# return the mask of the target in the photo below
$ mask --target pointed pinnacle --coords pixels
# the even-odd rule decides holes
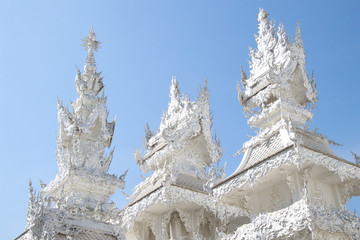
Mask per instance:
[[[243,69],[242,64],[241,67],[241,81],[244,88],[246,84],[245,80],[246,82],[247,76],[245,72]]]
[[[174,98],[178,99],[179,97],[180,92],[179,87],[178,81],[177,80],[175,76],[172,76],[172,82],[170,88],[170,97],[171,99]]]
[[[257,19],[259,23],[261,19],[267,19],[268,18],[268,14],[264,9],[260,8],[259,9],[258,19]]]
[[[203,92],[207,92],[208,90],[208,84],[207,75],[204,82],[203,91]]]
[[[88,36],[85,37],[82,41],[83,41],[83,45],[81,46],[84,46],[86,50],[93,50],[97,51],[97,50],[100,46],[100,42],[98,41],[96,41],[96,33],[95,35],[92,25],[91,28],[89,32]]]
[[[297,31],[300,35],[301,33],[300,26],[300,22],[298,21],[297,20],[297,24],[296,33]]]
[[[62,103],[60,101],[58,95],[57,98],[57,105],[58,109],[62,107]]]
[[[303,45],[301,35],[301,33],[299,21],[298,21],[296,29],[295,39],[295,43],[300,44],[298,45]]]
[[[240,87],[239,81],[237,79],[237,90],[240,91],[241,90]]]
[[[77,69],[78,74],[81,74],[80,69],[76,66],[78,65],[75,65],[76,71]]]

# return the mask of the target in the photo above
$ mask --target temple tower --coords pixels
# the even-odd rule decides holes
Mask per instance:
[[[222,151],[219,142],[211,136],[211,117],[209,109],[209,95],[206,81],[204,87],[200,89],[198,97],[194,103],[185,95],[181,96],[178,81],[173,76],[170,89],[170,100],[167,111],[162,115],[159,130],[151,131],[147,125],[145,130],[144,155],[139,151],[134,152],[134,158],[144,173],[149,171],[153,173],[141,183],[136,186],[128,204],[124,209],[123,223],[127,233],[127,239],[208,239],[213,236],[216,228],[216,222],[213,209],[214,203],[208,186],[209,182],[221,178],[218,173],[217,164],[222,155]]]
[[[209,94],[206,80],[195,101],[180,93],[179,83],[175,77],[171,79],[169,108],[161,117],[160,127],[153,131],[146,125],[142,151],[136,150],[133,157],[141,170],[150,175],[136,186],[128,204],[121,211],[109,198],[118,189],[124,187],[126,173],[118,177],[108,173],[114,151],[110,149],[116,120],[109,122],[102,79],[97,71],[94,54],[100,45],[92,28],[83,43],[87,53],[83,74],[79,70],[74,80],[79,97],[71,106],[71,111],[58,100],[59,134],[57,140],[57,160],[59,171],[54,180],[47,185],[41,182],[40,194],[34,192],[31,181],[26,230],[17,239],[25,240],[100,239],[108,240],[133,239],[141,240],[232,239],[360,239],[360,217],[346,209],[346,203],[352,196],[360,196],[360,157],[355,154],[356,164],[342,159],[332,150],[331,144],[337,144],[315,130],[309,129],[317,99],[317,91],[314,79],[307,74],[305,66],[305,53],[299,25],[294,39],[290,42],[282,24],[277,29],[264,10],[260,9],[258,20],[257,49],[250,48],[250,76],[242,68],[242,78],[237,87],[239,101],[243,108],[249,124],[257,133],[234,155],[243,154],[242,160],[235,172],[226,178],[224,172],[218,165],[222,155],[220,143],[212,134],[212,117],[210,113]]]
[[[242,208],[246,214],[234,211],[227,212],[228,216],[224,216],[222,231],[219,235],[226,239],[261,239],[265,236],[270,239],[359,239],[359,217],[344,209],[349,197],[360,195],[360,166],[339,158],[330,147],[333,142],[324,136],[307,128],[313,116],[312,110],[317,102],[317,91],[313,76],[310,78],[305,69],[305,54],[299,25],[296,30],[296,35],[294,41],[289,41],[283,25],[281,23],[277,30],[265,11],[261,8],[258,17],[258,33],[255,37],[257,45],[257,50],[250,48],[250,77],[242,69],[242,89],[238,82],[238,97],[250,125],[258,134],[246,142],[236,155],[243,153],[243,158],[238,168],[231,176],[213,186],[217,207],[226,204]],[[242,222],[235,228],[229,228],[232,218],[247,217],[250,223]]]
[[[57,140],[57,160],[59,171],[54,180],[47,185],[42,183],[42,190],[37,198],[30,183],[30,197],[28,209],[28,222],[27,231],[18,239],[117,239],[121,237],[120,220],[120,211],[113,202],[109,202],[109,198],[118,188],[123,188],[125,183],[124,179],[125,175],[119,177],[109,174],[108,170],[113,156],[113,150],[106,154],[105,148],[110,148],[114,131],[115,121],[111,122],[107,121],[108,112],[106,108],[106,97],[104,97],[102,78],[96,70],[94,52],[100,47],[92,28],[87,36],[83,41],[83,45],[88,52],[83,73],[78,70],[75,80],[76,89],[79,96],[77,100],[71,104],[72,110],[66,109],[58,99],[58,110],[59,132]]]

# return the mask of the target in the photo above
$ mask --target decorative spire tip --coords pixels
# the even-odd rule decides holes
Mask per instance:
[[[96,40],[96,35],[93,29],[93,26],[91,26],[91,28],[89,32],[88,36],[87,36],[82,40],[83,42],[82,46],[84,46],[86,50],[93,50],[97,51],[98,48],[100,48],[100,44],[101,42]]]

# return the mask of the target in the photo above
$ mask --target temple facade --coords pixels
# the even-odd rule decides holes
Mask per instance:
[[[220,143],[213,133],[207,82],[200,88],[196,99],[192,100],[185,94],[181,94],[178,80],[173,76],[170,87],[170,98],[167,111],[163,113],[158,129],[153,131],[146,125],[143,149],[134,151],[134,159],[144,173],[152,173],[135,187],[127,205],[119,210],[109,197],[125,185],[126,171],[119,176],[108,173],[113,154],[111,145],[116,119],[109,123],[101,75],[97,71],[94,52],[98,49],[99,43],[92,28],[82,44],[88,52],[83,73],[79,69],[74,81],[79,98],[71,104],[71,111],[58,100],[58,112],[59,130],[56,155],[59,172],[49,184],[41,183],[41,191],[36,195],[30,180],[30,196],[28,204],[27,225],[25,231],[16,240],[83,239],[175,240],[210,239],[360,239],[360,217],[346,209],[346,203],[352,196],[360,196],[360,159],[355,153],[356,163],[341,159],[330,147],[334,143],[325,136],[309,129],[318,98],[314,76],[310,77],[305,68],[305,53],[299,25],[294,39],[290,41],[281,23],[277,28],[266,11],[260,9],[258,17],[258,33],[255,37],[257,45],[256,49],[250,48],[249,77],[242,68],[241,84],[237,86],[239,102],[242,106],[249,125],[256,133],[235,155],[243,156],[238,168],[230,176],[225,176],[225,166],[219,166],[222,150]]]

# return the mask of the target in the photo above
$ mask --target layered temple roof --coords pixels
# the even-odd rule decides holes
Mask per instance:
[[[243,106],[250,126],[256,129],[257,135],[244,143],[243,148],[234,155],[244,154],[240,164],[234,173],[225,179],[213,185],[213,193],[217,203],[217,215],[224,219],[224,239],[257,239],[266,236],[270,239],[327,239],[359,239],[359,217],[344,210],[346,203],[351,197],[360,195],[359,183],[360,179],[359,166],[338,157],[329,145],[335,143],[308,127],[313,115],[312,111],[318,99],[314,78],[310,79],[305,69],[305,55],[299,27],[297,27],[295,41],[289,41],[281,23],[276,34],[274,25],[264,10],[260,9],[258,18],[259,31],[256,37],[257,50],[250,49],[250,78],[242,71],[242,90],[239,83],[237,87],[239,101]],[[237,229],[230,234],[226,224],[239,217],[248,217],[250,222],[239,224]],[[225,205],[237,207],[245,211],[232,210],[229,208],[221,209]]]
[[[290,42],[283,24],[279,25],[277,32],[275,32],[275,24],[268,17],[268,13],[261,8],[258,17],[258,33],[255,37],[257,50],[250,48],[250,74],[248,78],[242,67],[242,91],[239,82],[237,88],[239,101],[243,107],[250,126],[260,130],[257,135],[243,145],[242,149],[235,154],[244,153],[243,159],[239,167],[234,174],[244,170],[281,151],[294,144],[301,144],[326,154],[337,156],[330,147],[330,142],[325,136],[309,130],[306,123],[310,123],[313,116],[312,112],[318,99],[314,76],[311,80],[305,69],[305,53],[299,25],[297,26],[295,39]]]
[[[57,158],[60,176],[64,175],[72,168],[79,168],[97,172],[102,174],[107,172],[112,161],[113,151],[107,156],[105,156],[105,148],[111,147],[112,138],[114,133],[115,121],[111,122],[107,122],[108,112],[106,108],[106,98],[103,91],[101,97],[98,96],[103,88],[102,78],[96,70],[96,66],[94,52],[99,47],[99,43],[92,28],[88,35],[83,41],[83,45],[88,52],[83,73],[82,75],[79,69],[75,79],[75,84],[79,97],[72,105],[73,113],[64,107],[58,99],[58,120],[60,125],[59,129]]]
[[[106,149],[110,148],[114,132],[115,122],[107,122],[108,112],[106,106],[106,97],[104,97],[102,78],[97,71],[94,53],[99,47],[99,43],[92,28],[87,36],[83,41],[83,45],[88,52],[82,75],[79,69],[75,79],[75,86],[80,98],[71,104],[72,110],[66,109],[58,99],[58,110],[59,132],[57,140],[57,150],[56,154],[59,171],[54,180],[47,185],[42,183],[41,195],[36,198],[30,182],[30,197],[28,207],[28,223],[27,230],[24,236],[30,236],[30,239],[66,239],[76,236],[75,239],[117,239],[120,230],[113,224],[119,224],[119,217],[120,211],[113,202],[109,202],[109,197],[125,184],[125,174],[119,176],[108,174],[108,170],[113,156],[113,149],[108,155]]]
[[[107,122],[108,112],[106,106],[106,97],[104,97],[102,77],[96,70],[96,66],[94,52],[100,47],[93,29],[91,29],[88,36],[83,41],[83,45],[88,52],[84,67],[84,72],[82,75],[79,69],[75,79],[75,86],[78,93],[79,97],[71,106],[74,111],[70,111],[62,105],[58,99],[58,110],[59,132],[57,140],[57,159],[59,170],[59,174],[54,181],[49,184],[43,191],[45,196],[60,197],[60,195],[75,196],[82,198],[86,197],[87,201],[107,201],[112,194],[120,187],[124,186],[124,182],[123,178],[118,178],[112,175],[106,174],[109,168],[113,157],[113,149],[107,156],[105,148],[110,148],[114,131],[115,121],[111,122]],[[98,95],[102,92],[101,96]]]
[[[172,183],[200,191],[204,191],[206,182],[211,178],[216,178],[216,173],[214,165],[219,161],[222,155],[222,151],[219,141],[211,136],[211,118],[209,102],[209,94],[206,80],[204,87],[199,90],[199,94],[195,102],[190,101],[189,97],[185,95],[181,96],[178,81],[173,76],[170,88],[170,100],[167,111],[162,115],[159,129],[153,132],[149,128],[148,123],[145,132],[144,149],[145,153],[143,157],[140,151],[134,152],[134,157],[139,166],[144,172],[153,171],[152,176],[142,183],[137,186],[132,197],[131,203],[135,202],[161,186],[164,178],[168,178]],[[206,167],[213,166],[210,175],[206,171]],[[148,182],[152,182],[149,186]]]
[[[140,168],[145,172],[152,171],[151,175],[135,187],[129,203],[124,209],[123,226],[127,231],[142,236],[138,224],[149,225],[158,239],[169,239],[172,233],[160,232],[156,230],[155,223],[147,219],[164,216],[169,224],[171,216],[180,216],[181,219],[189,217],[189,209],[196,210],[198,220],[202,222],[200,216],[213,214],[207,211],[212,207],[212,200],[208,186],[209,182],[221,179],[217,165],[222,155],[222,150],[219,142],[211,133],[211,118],[209,102],[209,93],[207,87],[207,80],[199,92],[196,101],[190,101],[189,97],[185,95],[181,96],[178,81],[173,76],[170,88],[170,100],[167,111],[162,115],[159,129],[153,132],[148,125],[145,130],[144,153],[143,157],[140,151],[134,152],[134,157]],[[186,229],[194,234],[199,232],[187,219],[185,225]]]
[[[242,87],[238,84],[238,97],[250,125],[257,133],[235,155],[244,154],[241,163],[233,174],[225,178],[224,169],[219,170],[218,164],[222,154],[220,143],[212,134],[212,117],[210,113],[209,94],[206,80],[195,101],[190,101],[188,96],[180,94],[179,83],[175,77],[171,79],[169,108],[162,114],[159,128],[154,132],[146,125],[143,152],[137,150],[133,157],[143,172],[152,174],[136,186],[128,204],[121,211],[108,198],[119,188],[123,188],[125,174],[119,177],[107,173],[114,153],[110,149],[116,123],[107,121],[108,113],[104,96],[102,78],[97,71],[94,52],[100,47],[92,28],[82,44],[88,52],[83,73],[79,71],[74,81],[79,97],[71,106],[72,112],[58,100],[59,135],[57,139],[57,160],[60,174],[47,186],[42,183],[41,195],[36,196],[30,180],[30,197],[28,205],[27,228],[17,239],[27,240],[52,239],[252,239],[317,239],[360,239],[360,217],[344,209],[350,197],[360,195],[360,158],[355,153],[356,165],[337,156],[330,146],[333,142],[308,127],[313,115],[312,111],[318,99],[314,78],[310,79],[305,68],[305,52],[298,25],[294,41],[289,41],[282,23],[275,32],[275,26],[264,10],[260,9],[258,17],[259,29],[256,39],[257,49],[250,49],[250,77],[242,70]]]
[[[243,106],[250,125],[255,128],[264,129],[273,125],[282,119],[290,120],[297,124],[303,124],[312,118],[311,108],[317,103],[317,93],[314,79],[310,79],[305,68],[305,54],[299,26],[297,27],[295,40],[290,42],[282,24],[280,24],[276,33],[274,24],[268,18],[268,14],[261,8],[258,17],[258,33],[255,37],[257,44],[257,50],[250,48],[250,77],[247,77],[242,69],[242,86],[244,90],[242,92],[238,83],[238,93],[239,101]]]
[[[149,125],[145,130],[144,157],[139,150],[134,153],[134,157],[140,168],[145,172],[150,170],[155,171],[166,168],[167,165],[175,163],[193,166],[201,171],[212,164],[218,162],[222,155],[222,150],[217,139],[211,137],[211,118],[209,102],[209,96],[206,80],[204,87],[199,90],[199,95],[195,102],[191,102],[187,95],[180,96],[180,91],[178,81],[173,76],[170,88],[170,100],[167,111],[162,115],[159,129],[153,132],[149,129]],[[184,158],[175,160],[171,156],[188,147],[190,143],[200,144],[202,149],[199,156],[195,159],[191,159],[185,160]]]

